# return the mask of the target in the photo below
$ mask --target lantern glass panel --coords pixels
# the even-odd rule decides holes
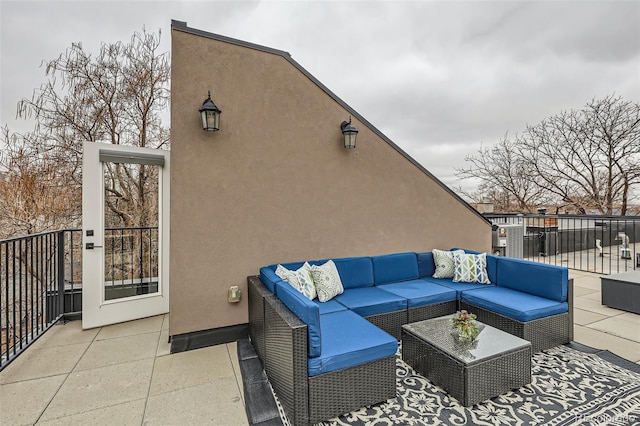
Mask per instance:
[[[208,129],[207,122],[207,113],[206,111],[202,111],[201,113],[202,125],[204,130],[206,130]]]
[[[205,130],[211,131],[215,131],[219,129],[219,113],[210,110],[206,110],[202,112],[203,128]]]
[[[356,140],[356,134],[351,132],[347,132],[344,136],[345,136],[345,147],[351,149],[351,148],[355,148]]]
[[[215,130],[219,130],[220,117],[220,113],[216,111],[217,112],[213,112],[213,120],[214,128]]]

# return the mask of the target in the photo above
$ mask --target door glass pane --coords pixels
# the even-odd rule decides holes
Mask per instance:
[[[104,162],[104,169],[104,270],[104,300],[111,300],[159,292],[158,255],[158,227],[159,183],[160,167],[155,165],[125,164]]]

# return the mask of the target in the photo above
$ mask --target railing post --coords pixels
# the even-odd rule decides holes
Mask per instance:
[[[57,256],[57,267],[58,275],[57,273],[58,287],[58,315],[63,315],[65,312],[64,306],[65,290],[65,248],[65,231],[63,230],[58,232],[57,245],[58,249]]]

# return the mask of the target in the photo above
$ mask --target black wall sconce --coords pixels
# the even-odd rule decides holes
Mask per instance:
[[[220,115],[222,111],[215,105],[211,98],[210,91],[208,93],[208,98],[203,102],[202,106],[199,110],[202,120],[203,130],[208,131],[218,131],[220,122]]]
[[[344,136],[344,147],[348,149],[356,148],[356,140],[358,132],[356,128],[351,122],[351,116],[349,121],[342,121],[341,126],[342,133]]]

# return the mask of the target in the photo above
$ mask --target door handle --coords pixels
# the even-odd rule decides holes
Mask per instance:
[[[104,246],[97,246],[93,244],[95,243],[86,243],[85,247],[87,250],[91,250],[95,248],[101,248]]]

